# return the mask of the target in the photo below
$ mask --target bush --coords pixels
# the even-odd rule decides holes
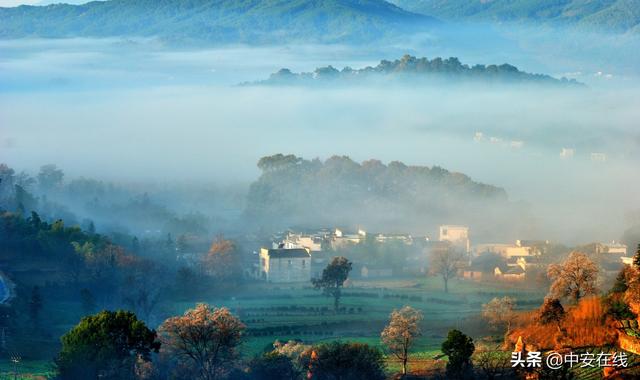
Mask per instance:
[[[313,380],[327,380],[331,379],[354,380],[366,379],[369,380],[383,380],[386,378],[385,373],[385,365],[383,356],[380,350],[367,344],[355,343],[332,342],[315,347],[311,355],[308,359],[308,363]]]

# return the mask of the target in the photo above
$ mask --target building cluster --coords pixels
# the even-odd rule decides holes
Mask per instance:
[[[256,278],[274,283],[308,282],[313,278],[318,278],[337,251],[350,246],[356,246],[367,241],[381,244],[394,243],[403,247],[403,266],[399,268],[384,265],[374,260],[361,259],[354,263],[352,276],[367,279],[418,274],[425,274],[429,268],[429,258],[434,251],[445,249],[452,249],[462,253],[460,265],[460,276],[465,279],[478,280],[523,281],[532,268],[545,269],[541,257],[551,249],[549,240],[517,240],[512,243],[484,243],[472,245],[468,226],[457,225],[440,225],[436,240],[426,236],[414,236],[406,234],[369,233],[360,227],[351,233],[342,228],[324,229],[309,232],[289,231],[273,236],[271,246],[260,249],[259,260],[254,271]],[[624,261],[627,255],[627,247],[621,243],[592,243],[594,253],[619,257]]]

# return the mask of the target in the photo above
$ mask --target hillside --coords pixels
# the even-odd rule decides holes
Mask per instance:
[[[586,28],[618,32],[637,31],[640,24],[640,3],[636,0],[617,0],[595,1],[573,0],[510,0],[476,1],[460,0],[390,0],[403,9],[440,18],[444,20],[463,20],[507,22],[511,21],[574,25]]]
[[[14,8],[0,8],[0,38],[44,37],[49,38],[72,37],[160,37],[167,40],[191,40],[221,43],[298,42],[329,42],[364,41],[405,31],[409,28],[422,27],[433,23],[435,19],[405,11],[383,0],[205,0],[111,0],[80,5],[57,4],[46,6],[22,6]]]
[[[493,65],[477,65],[471,66],[461,63],[457,58],[453,57],[446,59],[439,58],[429,59],[405,55],[400,59],[392,61],[383,60],[375,67],[370,66],[355,70],[348,67],[338,70],[331,66],[318,68],[313,72],[294,73],[287,69],[282,69],[272,75],[266,80],[254,83],[260,85],[307,85],[328,83],[339,84],[362,83],[366,81],[395,80],[410,79],[410,84],[416,84],[416,80],[432,80],[437,79],[449,82],[453,81],[503,83],[523,83],[549,85],[580,86],[582,85],[574,80],[557,79],[547,75],[526,73],[509,64]]]
[[[308,160],[292,155],[276,155],[262,158],[257,165],[263,173],[250,187],[245,215],[247,224],[253,223],[276,230],[293,226],[309,227],[328,226],[352,226],[359,225],[374,230],[398,231],[422,234],[435,229],[439,224],[458,223],[472,226],[479,236],[488,224],[495,230],[508,231],[527,217],[513,215],[524,211],[521,207],[513,208],[504,189],[474,181],[465,174],[449,171],[437,166],[412,166],[396,161],[386,164],[374,159],[359,163],[346,156],[334,156],[322,161],[318,159]]]

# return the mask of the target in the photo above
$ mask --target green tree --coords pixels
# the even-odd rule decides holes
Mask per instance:
[[[85,317],[71,330],[61,337],[62,347],[56,362],[61,379],[95,379],[99,378],[110,379],[131,378],[134,373],[136,360],[149,361],[151,352],[158,352],[160,344],[156,339],[156,332],[151,330],[131,312],[125,311],[103,311],[92,316]]]
[[[455,329],[449,331],[447,338],[442,344],[441,348],[442,352],[449,358],[446,368],[447,377],[453,379],[460,379],[465,378],[470,373],[472,365],[471,362],[471,358],[475,350],[475,346],[472,338]]]
[[[50,164],[42,165],[37,176],[38,183],[42,190],[47,191],[61,185],[64,177],[64,174],[62,170],[58,169],[56,165]]]
[[[309,365],[310,379],[315,380],[359,380],[363,379],[372,380],[382,380],[386,379],[384,358],[382,352],[378,349],[369,345],[360,343],[332,342],[315,347],[311,354]]]
[[[539,311],[538,318],[540,322],[544,325],[550,324],[551,323],[555,324],[559,332],[561,331],[561,323],[564,319],[566,317],[566,313],[559,299],[547,297],[544,302]]]
[[[275,380],[288,379],[293,380],[300,379],[301,375],[290,358],[288,356],[275,352],[270,352],[255,358],[249,363],[249,370],[250,378],[256,380]]]
[[[610,293],[622,293],[626,292],[628,288],[627,279],[629,267],[625,265],[619,272],[616,278],[611,290],[610,289]]]
[[[325,295],[334,298],[334,310],[337,312],[339,308],[339,303],[341,296],[341,291],[345,281],[347,280],[349,274],[352,269],[352,263],[344,257],[334,257],[332,260],[322,272],[322,276],[318,279],[312,279],[313,286],[317,289],[321,289]]]

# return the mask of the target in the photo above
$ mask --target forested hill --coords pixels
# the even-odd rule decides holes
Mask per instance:
[[[404,79],[409,78],[412,84],[416,84],[416,78],[425,80],[442,79],[449,81],[473,81],[507,83],[525,83],[549,85],[576,86],[583,86],[579,82],[565,78],[557,79],[547,75],[526,73],[509,64],[493,65],[479,65],[470,66],[462,63],[455,57],[445,59],[441,58],[428,59],[406,55],[401,58],[393,61],[383,60],[375,67],[370,66],[360,69],[354,69],[347,67],[339,70],[331,66],[321,67],[312,72],[294,73],[285,68],[273,74],[266,80],[253,83],[260,85],[301,85],[331,83],[361,83],[367,81]]]
[[[58,4],[46,6],[23,6],[12,8],[0,8],[0,38],[39,37],[53,38],[66,37],[111,37],[116,36],[139,37],[160,37],[164,39],[181,41],[190,40],[220,43],[309,42],[359,42],[404,32],[433,24],[435,20],[430,17],[405,11],[383,0],[141,0],[111,0],[91,2],[81,5]]]
[[[246,214],[246,221],[273,229],[295,226],[331,226],[340,225],[351,226],[360,225],[367,228],[388,231],[410,232],[423,234],[439,224],[454,223],[465,223],[478,227],[477,232],[485,225],[500,229],[503,223],[514,225],[521,219],[505,217],[509,212],[509,203],[505,189],[474,181],[464,174],[449,171],[437,166],[410,166],[397,161],[386,164],[374,159],[358,163],[346,156],[334,156],[323,161],[318,159],[308,160],[292,155],[277,155],[262,158],[258,164],[263,174],[250,186]]]
[[[640,33],[640,2],[636,0],[609,0],[603,1],[565,0],[494,0],[490,1],[448,0],[390,0],[395,4],[406,10],[429,15],[445,20],[464,20],[500,22],[530,22],[538,24],[542,23],[566,25],[573,25],[588,29],[617,32],[628,32]]]

